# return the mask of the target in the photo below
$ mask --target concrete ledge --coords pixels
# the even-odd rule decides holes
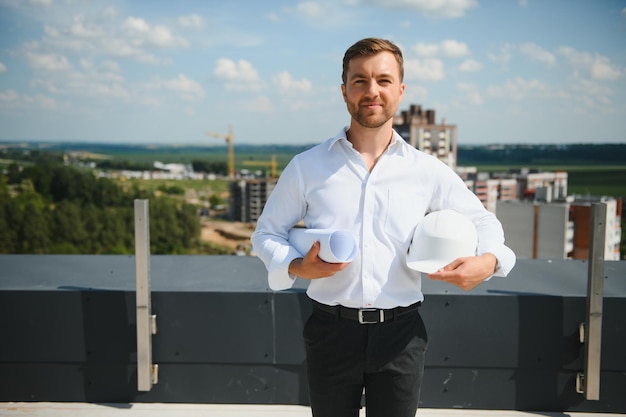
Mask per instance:
[[[310,417],[311,413],[309,408],[304,406],[274,405],[240,405],[172,404],[157,403],[105,404],[75,403],[0,403],[0,417],[115,417],[119,416],[132,417],[279,417]],[[520,411],[493,410],[437,409],[422,408],[418,410],[416,417],[519,417],[540,415],[546,417],[586,417],[599,416],[595,413],[572,413],[536,412],[529,413]],[[624,414],[603,414],[602,417],[618,417]],[[365,411],[361,410],[360,417],[365,417]]]

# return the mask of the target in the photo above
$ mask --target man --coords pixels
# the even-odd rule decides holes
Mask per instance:
[[[351,117],[350,125],[333,138],[294,157],[285,169],[266,204],[252,237],[254,249],[267,267],[270,287],[275,290],[291,288],[297,276],[310,281],[307,293],[313,304],[313,313],[304,328],[311,407],[314,417],[358,416],[363,388],[365,393],[367,415],[371,417],[413,417],[417,411],[427,337],[418,309],[423,298],[420,273],[406,267],[406,256],[415,227],[428,212],[451,208],[468,216],[476,226],[479,238],[477,255],[458,259],[427,277],[448,282],[469,291],[493,275],[505,276],[515,263],[515,255],[505,246],[501,225],[455,173],[439,160],[408,145],[391,127],[404,92],[402,53],[396,45],[384,39],[370,38],[358,41],[344,55],[341,91]],[[319,259],[320,243],[316,241],[306,254],[301,255],[288,241],[288,231],[302,220],[307,228],[350,230],[358,241],[358,254],[351,263],[328,263]]]

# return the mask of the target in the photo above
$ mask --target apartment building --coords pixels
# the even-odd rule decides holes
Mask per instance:
[[[403,111],[393,119],[393,127],[409,144],[426,153],[431,154],[437,157],[453,169],[456,169],[457,163],[457,129],[456,125],[447,124],[446,119],[442,119],[441,125],[436,123],[434,110],[423,110],[420,105],[412,104],[408,110]]]
[[[516,254],[519,259],[588,259],[591,242],[590,232],[591,220],[591,207],[593,203],[605,203],[607,208],[606,219],[602,222],[605,226],[604,260],[620,260],[621,220],[622,200],[609,197],[594,197],[570,196],[560,201],[532,200],[503,200],[497,202],[497,216],[502,223],[508,245]]]

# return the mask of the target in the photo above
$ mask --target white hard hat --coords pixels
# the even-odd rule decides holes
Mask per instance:
[[[475,256],[478,242],[477,230],[471,220],[463,214],[453,210],[443,210],[432,212],[425,216],[415,229],[407,257],[407,267],[425,273],[432,273],[460,257]]]

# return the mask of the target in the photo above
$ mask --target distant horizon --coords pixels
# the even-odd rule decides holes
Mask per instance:
[[[178,148],[185,147],[201,147],[221,149],[222,148],[227,148],[227,144],[195,142],[183,143],[151,142],[114,141],[96,142],[89,140],[84,140],[28,139],[17,140],[7,139],[0,139],[0,145],[7,144],[54,144],[59,145],[66,144],[92,146],[117,146],[168,147]],[[457,142],[457,146],[477,146],[481,147],[496,146],[514,147],[517,146],[563,146],[582,145],[593,146],[622,145],[626,146],[626,141],[624,142],[546,142],[488,143],[461,143]],[[246,146],[261,147],[265,146],[298,147],[315,146],[322,142],[300,143],[234,143],[234,147],[241,146]]]

